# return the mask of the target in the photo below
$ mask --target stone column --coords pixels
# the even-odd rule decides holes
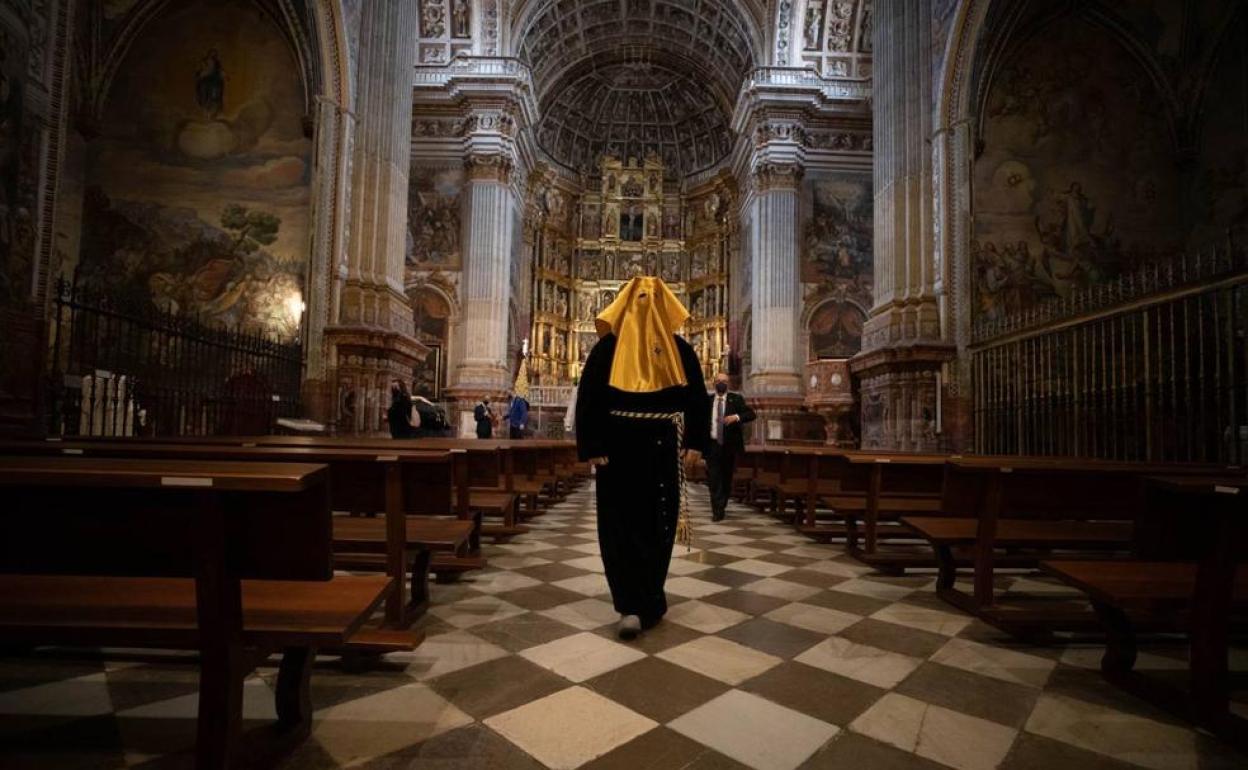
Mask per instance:
[[[388,383],[393,376],[410,380],[413,364],[423,356],[424,348],[413,338],[413,318],[403,285],[406,237],[412,79],[417,33],[417,4],[415,0],[395,0],[391,2],[363,4],[354,112],[358,117],[353,146],[347,247],[338,271],[338,288],[334,322],[326,327],[325,337],[337,383],[336,411],[339,430],[346,432],[373,432],[381,429]]]
[[[466,181],[462,197],[461,222],[462,269],[461,282],[462,323],[459,330],[461,354],[447,390],[457,403],[459,425],[468,426],[466,415],[483,395],[499,404],[511,385],[511,363],[508,356],[509,310],[514,250],[521,248],[520,217],[525,170],[518,144],[520,126],[527,122],[529,112],[517,88],[504,91],[472,90],[479,84],[464,82],[455,87],[465,97],[462,106],[466,113],[463,146]]]
[[[510,185],[513,163],[506,153],[478,152],[468,155],[465,164],[467,175],[462,214],[463,272],[462,279],[463,325],[463,353],[454,375],[452,390],[462,397],[469,391],[475,396],[482,392],[498,394],[510,386],[510,367],[507,358],[508,310],[511,258],[514,237],[515,213],[519,204]]]
[[[861,382],[863,448],[931,452],[941,446],[936,417],[938,372],[953,355],[953,347],[943,342],[936,288],[937,275],[932,215],[930,0],[877,0],[873,35],[874,65],[873,138],[874,154],[874,305],[864,326],[863,351],[851,361],[851,369]]]
[[[417,26],[416,0],[397,0],[393,2],[365,4],[361,26],[356,112],[360,122],[355,134],[347,259],[347,278],[339,312],[339,322],[391,329],[411,334],[413,320],[402,288],[406,239],[412,74]]]
[[[751,298],[752,314],[751,364],[748,376],[748,389],[752,395],[763,397],[801,397],[800,371],[802,363],[797,350],[797,330],[800,307],[797,270],[799,262],[798,243],[799,187],[803,169],[798,163],[768,163],[759,164],[754,173],[754,196],[751,203],[753,224],[753,268]]]

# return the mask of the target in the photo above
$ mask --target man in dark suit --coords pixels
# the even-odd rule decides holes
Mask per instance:
[[[476,426],[476,434],[479,439],[487,439],[492,438],[493,430],[494,416],[489,405],[489,397],[484,397],[481,401],[477,403],[474,409],[474,418]]]
[[[754,420],[756,416],[740,394],[728,390],[729,376],[722,372],[715,376],[714,386],[715,392],[709,397],[709,407],[711,415],[710,440],[705,457],[714,521],[724,520],[727,503],[731,495],[734,472],[738,454],[744,450],[744,439],[742,426]]]

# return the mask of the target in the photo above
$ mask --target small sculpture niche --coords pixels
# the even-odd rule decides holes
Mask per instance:
[[[644,214],[640,212],[624,212],[620,214],[620,226],[619,230],[621,240],[637,242],[643,240],[645,219]]]

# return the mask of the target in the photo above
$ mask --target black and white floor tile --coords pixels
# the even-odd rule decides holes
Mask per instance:
[[[696,548],[678,548],[667,586],[672,607],[665,621],[633,643],[619,642],[596,541],[592,485],[586,485],[531,523],[532,532],[509,543],[485,546],[490,568],[454,584],[435,586],[434,606],[420,623],[429,639],[413,653],[388,656],[378,668],[349,674],[327,658],[314,675],[315,726],[311,737],[283,766],[290,768],[762,768],[939,768],[980,769],[1243,768],[1248,762],[1211,737],[1104,683],[1097,670],[1100,648],[1093,646],[1040,647],[1023,644],[937,600],[931,574],[883,577],[844,555],[839,546],[816,545],[764,515],[734,503],[725,522],[711,524],[706,492],[695,487]],[[176,655],[158,661],[129,651],[40,650],[31,655],[0,658],[0,762],[6,768],[190,767],[197,670]],[[245,711],[257,726],[272,717],[273,669],[264,668],[247,682]],[[1141,654],[1140,666],[1164,676],[1183,676],[1182,648],[1158,648]],[[1015,587],[1036,590],[1035,578],[1019,577]],[[1248,669],[1248,655],[1236,654],[1235,668]]]

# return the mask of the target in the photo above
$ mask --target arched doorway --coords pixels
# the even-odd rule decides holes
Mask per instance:
[[[446,385],[446,366],[451,314],[450,302],[441,293],[429,288],[419,288],[410,292],[414,323],[414,333],[418,340],[430,349],[424,361],[413,367],[413,392],[431,400],[439,400]]]

